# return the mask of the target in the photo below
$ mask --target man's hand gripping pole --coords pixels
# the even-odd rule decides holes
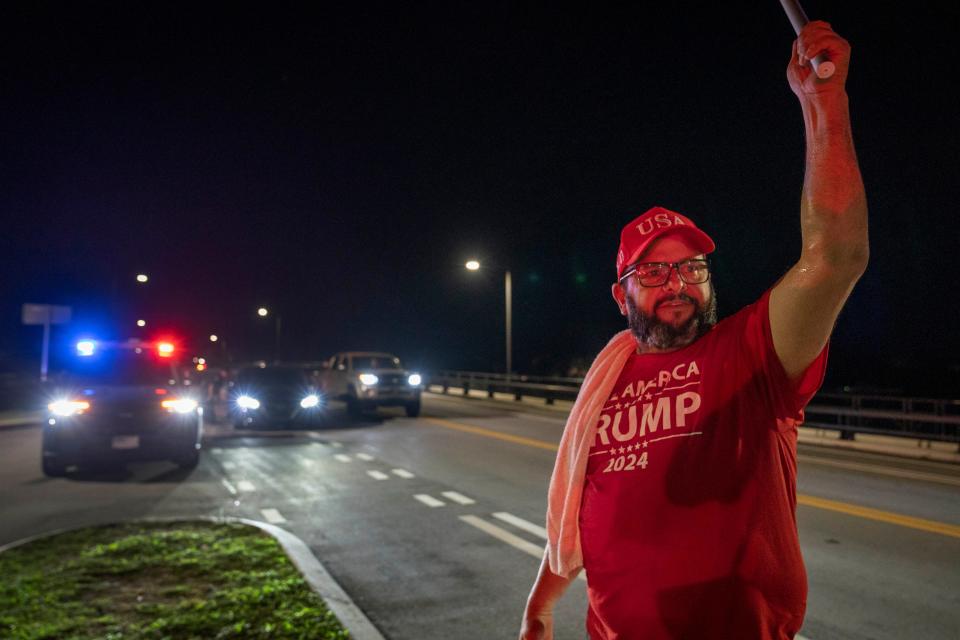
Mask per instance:
[[[809,21],[803,9],[798,0],[780,0],[781,4],[797,36]],[[817,76],[822,79],[826,79],[832,76],[835,70],[835,65],[828,59],[823,52],[814,58],[811,63]]]

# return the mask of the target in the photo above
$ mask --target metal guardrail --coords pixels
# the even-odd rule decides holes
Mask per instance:
[[[960,443],[960,400],[917,398],[871,395],[843,394],[821,392],[815,396],[805,410],[805,426],[839,431],[843,440],[854,440],[857,433],[913,438],[918,440]],[[543,398],[548,405],[558,400],[575,400],[583,378],[512,375],[465,371],[441,371],[425,375],[427,388],[440,387],[445,395],[452,388],[459,389],[464,397],[474,390],[484,391],[491,398],[497,393],[511,393],[518,402],[524,397]]]

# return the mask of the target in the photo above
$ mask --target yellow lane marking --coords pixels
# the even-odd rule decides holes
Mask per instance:
[[[943,535],[951,537],[960,538],[960,526],[893,513],[871,508],[806,495],[798,494],[797,499],[799,504],[846,514],[867,519]]]
[[[524,445],[554,451],[558,451],[558,445],[549,442],[508,434],[488,429],[462,424],[439,418],[423,418],[423,420],[437,425],[443,427],[456,430]]]
[[[798,504],[841,513],[848,515],[957,538],[960,538],[960,526],[923,519],[851,504],[802,494],[797,494]],[[508,434],[489,429],[458,423],[440,418],[424,417],[423,420],[441,427],[552,451],[557,451],[558,446],[550,442]]]

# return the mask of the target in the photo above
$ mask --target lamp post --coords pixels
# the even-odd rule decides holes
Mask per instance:
[[[505,298],[505,310],[506,344],[505,348],[506,372],[506,376],[509,381],[512,373],[512,279],[510,270],[506,270],[504,282]],[[470,271],[477,271],[481,268],[478,260],[470,260],[465,265],[466,269]]]
[[[282,320],[282,319],[279,313],[273,313],[274,318],[275,332],[274,358],[275,362],[279,360],[279,354]],[[272,313],[266,307],[259,307],[256,314],[260,317],[266,317]]]

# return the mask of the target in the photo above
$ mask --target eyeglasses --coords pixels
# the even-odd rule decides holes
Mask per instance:
[[[687,284],[702,284],[708,281],[710,277],[710,264],[708,260],[702,259],[692,259],[676,263],[661,262],[637,264],[632,267],[619,278],[620,284],[631,275],[635,275],[639,285],[646,287],[657,287],[662,286],[669,280],[672,269],[676,270],[681,281]]]

